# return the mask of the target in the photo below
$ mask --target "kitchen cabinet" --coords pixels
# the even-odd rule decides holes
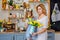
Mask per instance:
[[[0,34],[0,40],[13,40],[13,35],[11,34],[6,34],[8,33],[4,34]]]
[[[17,34],[19,33],[15,34],[15,40],[25,40],[25,33],[23,33]]]
[[[55,34],[52,32],[48,32],[48,40],[55,40]]]
[[[0,34],[0,40],[25,40],[25,32],[22,33],[18,32],[20,33],[13,33],[15,32],[10,33],[4,32],[6,33],[3,32],[1,33]]]
[[[4,33],[2,33],[4,32],[0,33],[0,40],[25,40],[26,39],[25,36],[25,32],[20,33],[22,32],[18,32],[6,33],[8,32]],[[55,40],[55,32],[52,32],[51,29],[48,33],[48,40]]]

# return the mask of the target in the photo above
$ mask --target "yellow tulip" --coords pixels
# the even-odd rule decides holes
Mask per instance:
[[[29,17],[30,22],[28,22],[28,24],[32,24],[33,26],[37,26],[39,28],[43,26],[43,24],[41,24],[41,23],[34,20],[34,21],[30,18]]]
[[[40,28],[40,26],[37,27]]]
[[[0,22],[3,22],[3,20],[0,20]]]
[[[28,24],[32,24],[32,22],[28,22]]]
[[[42,26],[43,26],[43,24],[39,25]]]
[[[34,21],[33,20],[34,24],[38,23],[35,21]]]

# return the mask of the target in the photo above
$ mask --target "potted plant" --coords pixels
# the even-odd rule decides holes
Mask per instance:
[[[8,1],[10,11],[11,10],[13,9],[13,0],[9,0],[11,1]]]

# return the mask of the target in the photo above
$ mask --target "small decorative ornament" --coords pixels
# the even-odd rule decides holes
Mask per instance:
[[[12,18],[16,18],[16,14],[11,15],[14,17]]]
[[[9,9],[12,10],[13,10],[13,6],[9,6]]]
[[[28,1],[33,2],[35,0],[30,0]]]
[[[40,0],[40,2],[45,2],[45,0]]]
[[[18,3],[16,3],[16,9],[19,10],[20,8],[20,4]]]
[[[34,0],[34,2],[38,2],[40,0]]]

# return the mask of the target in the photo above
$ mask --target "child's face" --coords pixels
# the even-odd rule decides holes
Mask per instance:
[[[28,12],[28,17],[32,16],[31,15],[31,12]]]

